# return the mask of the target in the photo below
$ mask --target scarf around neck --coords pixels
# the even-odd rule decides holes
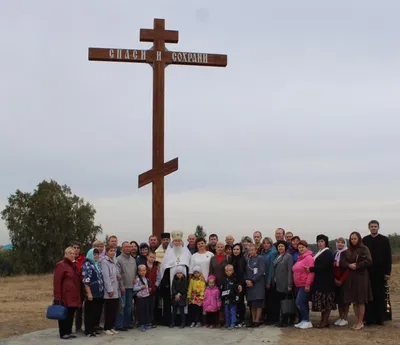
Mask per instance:
[[[341,254],[347,250],[348,250],[347,244],[347,240],[345,240],[345,244],[343,248],[344,249],[339,250],[338,248],[335,254],[335,265],[338,267],[340,263]],[[336,245],[337,247],[337,244]]]
[[[330,250],[328,249],[330,248],[326,247],[323,249],[318,251],[316,255],[315,254],[314,259],[315,261],[318,257],[319,256],[324,252],[327,250]]]

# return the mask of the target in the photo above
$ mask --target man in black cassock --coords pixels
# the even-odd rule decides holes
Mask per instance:
[[[390,279],[392,266],[392,259],[391,248],[389,240],[386,236],[379,234],[379,222],[375,220],[371,220],[368,225],[371,234],[364,237],[362,241],[369,249],[371,253],[373,263],[368,270],[370,279],[373,298],[372,302],[368,303],[366,307],[365,320],[366,324],[373,324],[382,325],[384,321],[392,320],[388,287],[387,281]]]

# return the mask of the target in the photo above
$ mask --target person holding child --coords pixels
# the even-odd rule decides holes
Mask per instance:
[[[186,320],[185,313],[185,308],[187,304],[187,298],[188,286],[187,281],[184,270],[181,266],[178,266],[174,269],[175,273],[174,278],[172,284],[172,288],[171,297],[173,310],[172,315],[171,328],[175,326],[176,318],[177,313],[179,312],[181,318],[180,321],[180,328],[184,328]]]
[[[216,284],[216,278],[213,274],[208,277],[208,285],[205,291],[203,305],[203,312],[205,313],[205,317],[206,321],[205,328],[213,328],[217,326],[218,322],[218,313],[221,307],[220,291]]]
[[[152,309],[152,300],[150,296],[151,292],[151,287],[150,282],[148,278],[146,278],[147,268],[145,265],[138,265],[138,276],[135,284],[133,287],[133,291],[136,292],[137,302],[137,311],[138,323],[142,332],[145,332],[150,326],[152,319],[153,310]]]
[[[225,273],[226,275],[221,286],[221,301],[224,306],[226,325],[227,329],[232,329],[236,328],[237,316],[237,307],[239,300],[239,293],[243,288],[238,284],[235,276],[234,269],[233,265],[229,264],[225,268]]]
[[[202,318],[202,308],[206,286],[204,278],[202,275],[202,270],[200,266],[195,266],[193,269],[193,274],[191,279],[189,285],[187,296],[189,307],[189,316],[191,323],[190,327],[200,327]]]

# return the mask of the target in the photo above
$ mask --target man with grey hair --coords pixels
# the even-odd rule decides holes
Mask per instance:
[[[137,267],[136,260],[130,255],[131,249],[131,245],[129,241],[124,241],[122,244],[122,253],[116,259],[118,267],[120,272],[121,278],[121,296],[120,300],[121,304],[121,308],[116,321],[116,330],[121,331],[126,331],[133,328],[131,316],[132,315],[133,295],[133,286],[136,279],[137,271]]]
[[[232,235],[227,235],[225,239],[226,246],[227,245],[232,246],[233,248],[234,243],[234,239]]]

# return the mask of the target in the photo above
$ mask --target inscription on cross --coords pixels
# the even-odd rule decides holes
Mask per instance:
[[[152,182],[152,224],[153,234],[159,237],[164,231],[164,177],[178,170],[178,158],[173,159],[165,163],[164,160],[164,137],[165,67],[170,64],[175,65],[185,65],[219,67],[227,67],[227,55],[205,53],[172,51],[166,50],[165,43],[178,43],[179,37],[178,31],[172,30],[165,30],[165,19],[154,19],[154,24],[153,29],[140,29],[140,42],[152,42],[153,46],[148,50],[131,49],[109,48],[89,48],[89,60],[94,61],[149,63],[153,68],[153,150],[152,169],[138,176],[138,187],[140,188]]]

